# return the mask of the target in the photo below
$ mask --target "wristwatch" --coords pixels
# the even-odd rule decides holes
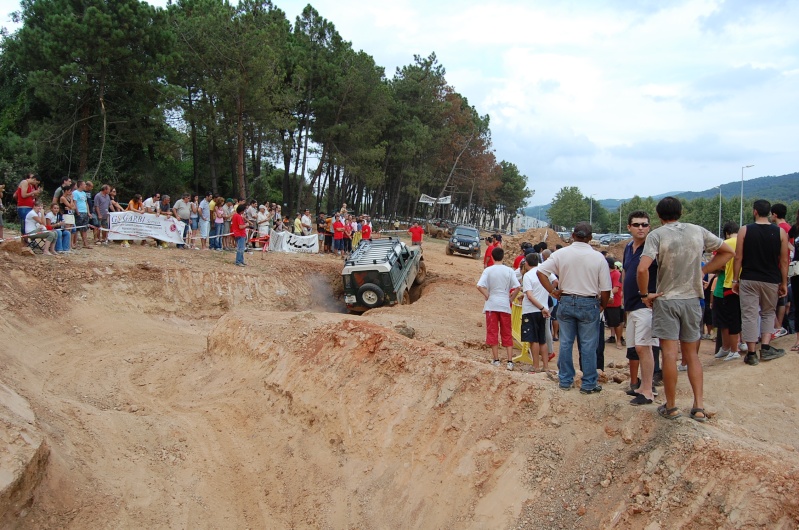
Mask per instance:
[[[641,298],[646,298],[648,297],[650,293],[648,292],[643,293],[639,291],[639,296],[643,297]]]

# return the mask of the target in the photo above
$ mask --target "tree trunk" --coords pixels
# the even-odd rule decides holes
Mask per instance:
[[[200,191],[198,161],[198,149],[197,145],[196,122],[193,109],[193,100],[191,87],[187,88],[188,93],[189,121],[191,134],[192,152],[193,174],[193,178],[195,194],[199,195]]]
[[[84,103],[81,109],[81,123],[80,146],[78,174],[79,179],[83,179],[84,176],[87,170],[88,162],[89,138],[89,122],[90,110],[88,104]]]
[[[238,199],[246,199],[244,155],[244,149],[245,145],[244,134],[243,103],[241,94],[238,94],[237,99],[237,165],[236,170],[238,189]]]

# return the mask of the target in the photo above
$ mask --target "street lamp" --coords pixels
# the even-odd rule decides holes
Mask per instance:
[[[592,220],[593,204],[593,198],[594,198],[596,194],[592,194],[589,199],[590,199],[590,205],[589,224],[593,225],[592,224]]]
[[[744,169],[754,167],[754,165],[742,166],[741,179],[740,203],[740,208],[739,227],[742,227],[743,217],[743,193],[744,173]]]
[[[621,201],[619,207],[619,228],[617,233],[620,234],[621,234],[622,215],[622,211],[623,201]]]
[[[714,187],[719,189],[719,210],[718,231],[718,235],[721,239],[722,235],[721,229],[722,217],[722,202],[721,185]]]

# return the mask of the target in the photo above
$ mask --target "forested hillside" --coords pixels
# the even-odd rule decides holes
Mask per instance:
[[[62,175],[114,184],[123,200],[135,193],[202,191],[283,203],[289,212],[305,206],[328,211],[347,201],[356,211],[392,217],[443,213],[472,223],[505,225],[530,195],[525,177],[512,162],[494,159],[488,115],[482,115],[448,82],[435,54],[409,56],[409,63],[389,77],[366,51],[356,51],[334,25],[309,5],[293,22],[273,2],[242,0],[237,6],[218,0],[178,0],[163,10],[135,0],[28,0],[17,15],[21,29],[3,37],[0,53],[0,174],[11,192],[27,170],[41,174],[46,189],[53,191]],[[418,200],[421,194],[452,197],[452,206],[420,207]]]

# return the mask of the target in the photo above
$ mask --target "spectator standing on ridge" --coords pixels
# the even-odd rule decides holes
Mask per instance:
[[[104,184],[99,192],[95,195],[94,204],[94,213],[97,217],[98,231],[98,236],[95,244],[101,244],[108,245],[107,241],[109,225],[109,213],[111,206],[110,185]]]
[[[246,246],[246,230],[248,225],[242,214],[246,211],[246,204],[239,204],[231,217],[231,230],[236,242],[236,251],[235,266],[245,267],[244,257]]]
[[[77,215],[76,218],[76,225],[80,235],[83,249],[89,249],[86,234],[87,231],[90,227],[90,219],[89,204],[87,195],[85,182],[79,180],[77,189],[73,193],[73,198],[75,202]]]
[[[560,326],[560,346],[558,358],[558,373],[559,385],[562,390],[570,390],[574,382],[575,372],[573,361],[573,347],[575,340],[579,339],[582,354],[580,359],[583,369],[583,374],[580,392],[584,394],[594,394],[602,391],[602,387],[597,384],[597,345],[602,338],[599,333],[600,313],[607,304],[611,287],[610,273],[605,258],[591,247],[592,227],[588,222],[580,222],[575,225],[572,235],[573,244],[554,253],[538,267],[537,274],[542,285],[558,302],[558,318]],[[559,286],[555,289],[549,279],[549,273],[558,277]]]
[[[512,361],[513,357],[513,343],[511,321],[511,303],[519,292],[520,284],[516,277],[514,270],[502,263],[504,256],[504,249],[498,248],[493,250],[493,258],[496,264],[484,270],[477,284],[477,288],[485,298],[484,311],[486,322],[486,344],[492,348],[492,365],[498,367],[500,364],[498,351],[500,339],[507,354],[507,369],[512,371],[514,366]]]
[[[495,247],[494,240],[493,236],[486,236],[485,240],[487,247],[485,253],[483,257],[484,265],[484,269],[494,264],[494,261],[492,252]]]
[[[769,222],[770,204],[767,200],[758,200],[754,202],[752,211],[754,222],[743,227],[738,231],[733,271],[732,290],[739,294],[741,306],[742,334],[748,348],[745,362],[750,365],[756,365],[761,361],[767,361],[782,357],[786,352],[782,349],[774,348],[770,344],[774,330],[775,313],[778,297],[787,296],[787,276],[789,260],[787,235],[784,230]],[[760,360],[755,350],[759,334],[761,341]]]
[[[732,287],[734,260],[730,260],[726,264],[724,270],[718,275],[713,295],[713,310],[714,324],[721,337],[721,346],[714,357],[726,361],[735,360],[740,358],[739,348],[741,327],[741,312],[740,299],[737,293],[733,292]],[[729,221],[723,225],[723,233],[726,238],[725,243],[735,252],[737,245],[737,234],[739,230],[738,224],[733,221]]]
[[[666,403],[658,408],[659,415],[668,419],[681,417],[680,409],[676,406],[677,362],[678,344],[681,350],[694,396],[690,417],[699,422],[707,421],[703,400],[703,377],[702,366],[697,355],[702,323],[702,311],[699,301],[703,298],[702,275],[710,271],[715,271],[732,258],[734,252],[721,239],[700,226],[678,222],[682,212],[682,206],[679,200],[673,197],[664,197],[655,208],[662,225],[647,236],[637,271],[638,291],[645,305],[653,309],[653,337],[658,338],[663,355],[663,379],[666,398]],[[658,262],[657,277],[657,293],[650,293],[649,270],[654,261]],[[703,251],[716,251],[715,256],[702,267]]]
[[[20,231],[23,236],[26,232],[26,221],[28,213],[34,209],[35,203],[42,191],[39,187],[40,182],[39,177],[30,172],[19,184],[14,196],[15,196],[17,204],[17,212],[20,222]]]
[[[621,278],[621,274],[615,265],[615,258],[610,257],[606,257],[610,275],[612,288],[610,294],[608,304],[604,311],[607,327],[613,330],[616,338],[614,342],[616,349],[621,349],[626,345],[622,331],[623,325],[622,302],[623,294]],[[599,340],[605,340],[602,335]]]
[[[788,304],[788,296],[780,296],[777,303],[774,338],[779,338],[788,334],[788,332],[783,326],[783,321],[785,317],[786,308]],[[790,227],[785,218],[787,214],[787,208],[784,204],[776,203],[771,206],[771,221],[782,229],[787,235],[790,230]],[[788,244],[789,262],[794,254],[794,238],[788,237]]]
[[[301,218],[302,235],[306,236],[311,235],[313,226],[312,225],[310,210],[306,208]]]
[[[192,207],[189,193],[183,193],[181,198],[176,201],[172,208],[172,211],[175,217],[184,223],[184,227],[182,237],[185,242],[190,232]],[[186,247],[185,243],[183,244],[178,244],[176,248],[185,249]]]
[[[522,306],[521,341],[529,343],[530,355],[533,360],[533,372],[539,372],[539,358],[540,356],[544,372],[548,370],[549,351],[547,344],[547,325],[550,314],[548,305],[549,295],[537,277],[537,269],[540,262],[538,254],[531,252],[526,255],[521,263],[523,269],[522,288],[523,293]],[[555,275],[550,275],[550,282],[556,281]]]
[[[631,405],[646,405],[652,403],[655,397],[653,380],[656,362],[654,357],[660,353],[653,348],[659,350],[659,342],[652,334],[652,309],[645,305],[639,292],[637,281],[637,271],[644,248],[644,244],[650,231],[650,223],[649,214],[642,210],[629,213],[627,229],[633,240],[626,244],[623,254],[623,280],[622,294],[627,317],[626,334],[629,345],[627,352],[631,378],[630,391],[633,395]],[[657,269],[657,262],[653,261],[649,267],[648,292],[655,292]],[[640,380],[638,378],[639,366],[641,375]]]
[[[213,210],[211,205],[213,201],[212,194],[208,191],[199,205],[199,225],[201,245],[202,250],[209,250],[209,245],[208,247],[210,233],[211,221]]]
[[[70,177],[66,176],[62,178],[61,184],[55,191],[53,197],[52,204],[60,204],[60,197],[63,195],[64,191],[72,186],[72,181]]]

